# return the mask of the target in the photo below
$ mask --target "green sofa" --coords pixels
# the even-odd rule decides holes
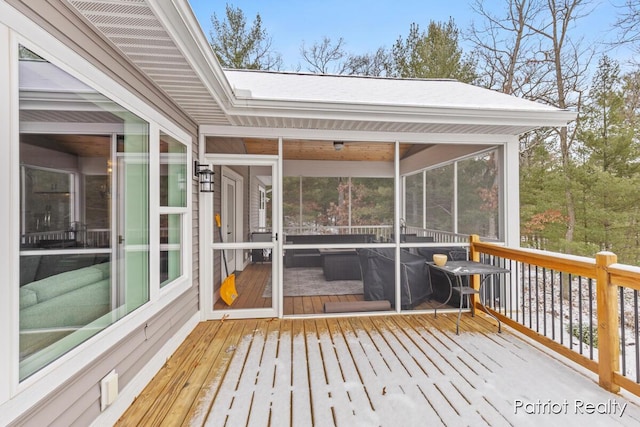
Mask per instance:
[[[108,313],[111,309],[110,263],[107,262],[53,275],[27,284],[20,288],[20,349],[21,357],[27,356],[55,342],[65,336]]]

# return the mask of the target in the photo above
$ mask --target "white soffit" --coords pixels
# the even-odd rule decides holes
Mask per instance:
[[[146,0],[128,0],[124,1],[104,0],[69,0],[70,4],[92,24],[126,56],[130,61],[147,75],[187,113],[198,123],[217,124],[224,125],[230,123],[223,110],[170,36],[167,30],[156,16]],[[171,5],[169,0],[160,0],[167,5]]]

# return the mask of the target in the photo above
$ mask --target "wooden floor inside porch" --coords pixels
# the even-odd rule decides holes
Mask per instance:
[[[201,322],[119,420],[118,426],[152,425],[157,426],[327,426],[522,425],[640,425],[640,406],[628,396],[613,395],[598,387],[593,377],[578,367],[552,357],[507,330],[497,334],[495,322],[481,313],[473,317],[468,313],[463,314],[460,336],[455,334],[455,314],[428,314],[302,319],[233,320]],[[576,413],[575,406],[577,400],[598,404],[613,401],[628,405],[623,413],[591,414]],[[526,407],[516,408],[517,403],[532,404],[538,402],[567,403],[566,411],[555,415],[527,412]]]
[[[235,280],[238,296],[230,307],[221,298],[214,303],[214,310],[218,311],[272,307],[272,299],[264,297],[264,291],[270,276],[272,267],[270,263],[249,264],[241,273],[236,272]],[[283,315],[299,315],[324,314],[324,303],[329,302],[341,302],[352,303],[364,301],[363,292],[353,294],[300,296],[283,296]],[[434,308],[458,308],[448,305],[443,307],[442,302],[427,300],[411,308],[411,310],[430,310]]]

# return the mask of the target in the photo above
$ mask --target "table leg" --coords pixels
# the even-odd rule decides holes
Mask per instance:
[[[459,310],[457,318],[456,327],[456,335],[459,335],[459,323],[461,318],[462,304],[464,297],[462,290],[462,282],[459,276],[456,276],[456,280],[460,290],[459,301]],[[469,298],[467,294],[467,301],[469,301]]]
[[[480,286],[480,303],[484,312],[498,323],[498,332],[501,333],[501,323],[499,319],[494,315],[490,312],[488,310],[484,302],[484,298],[482,290],[483,288],[484,283],[487,279],[490,276],[488,275],[481,281]]]
[[[437,309],[444,306],[448,304],[448,303],[451,299],[453,291],[453,284],[450,278],[450,275],[445,273],[446,274],[444,274],[448,281],[449,285],[449,295],[445,302],[442,303],[438,306],[434,308],[434,317],[438,318],[437,317]],[[431,273],[432,272],[428,273],[431,274]]]

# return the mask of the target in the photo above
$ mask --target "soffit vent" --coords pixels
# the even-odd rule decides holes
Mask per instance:
[[[70,4],[93,25],[137,67],[147,75],[187,113],[200,124],[229,124],[228,119],[189,64],[147,4],[146,0],[69,0]]]

